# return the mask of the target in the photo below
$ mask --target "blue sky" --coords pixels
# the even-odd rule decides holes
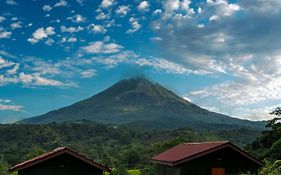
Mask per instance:
[[[0,4],[0,123],[13,122],[23,118],[35,116],[70,104],[98,93],[121,79],[142,75],[169,88],[184,98],[207,109],[237,117],[254,120],[269,119],[268,113],[281,103],[281,47],[280,43],[281,31],[281,1],[277,0],[158,0],[151,1],[147,0],[54,0],[50,1],[30,0],[23,1],[15,0],[2,0]]]

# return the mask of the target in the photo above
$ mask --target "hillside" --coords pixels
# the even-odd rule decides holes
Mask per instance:
[[[209,111],[185,100],[174,93],[158,84],[153,83],[142,77],[137,77],[132,79],[124,80],[118,82],[109,88],[87,99],[78,102],[72,105],[56,110],[47,113],[42,115],[23,120],[22,123],[28,123],[39,124],[55,122],[75,121],[84,119],[101,123],[106,124],[120,125],[123,124],[142,124],[146,126],[149,125],[154,129],[167,129],[178,128],[187,126],[199,128],[202,127],[220,126],[223,128],[243,127],[262,128],[265,124],[261,122],[255,122],[239,119]]]

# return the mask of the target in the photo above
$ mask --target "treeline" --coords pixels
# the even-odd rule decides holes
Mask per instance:
[[[227,131],[201,132],[194,131],[186,128],[169,131],[136,131],[135,128],[107,126],[87,121],[82,122],[57,124],[55,123],[44,125],[14,124],[0,125],[0,173],[3,167],[9,167],[20,162],[31,158],[35,156],[62,146],[66,146],[83,154],[90,158],[98,161],[111,167],[124,167],[130,169],[150,169],[150,164],[149,159],[154,155],[180,143],[187,142],[195,142],[217,140],[229,140],[241,146],[243,146],[252,141],[260,134],[260,131],[254,131],[245,129],[231,130]]]
[[[277,107],[275,110],[269,113],[275,117],[271,120],[269,120],[266,126],[269,130],[264,131],[256,140],[247,146],[246,147],[247,151],[249,152],[256,157],[265,162],[265,167],[261,170],[260,174],[263,175],[280,175],[281,173],[281,108]]]

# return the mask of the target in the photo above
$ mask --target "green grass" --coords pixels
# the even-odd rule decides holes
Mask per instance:
[[[128,173],[131,175],[141,175],[141,171],[137,169],[132,169],[134,170],[128,170]]]
[[[129,175],[141,175],[141,171],[138,169],[131,169],[133,170],[128,170]],[[109,175],[109,173],[107,172],[105,172],[104,175]]]

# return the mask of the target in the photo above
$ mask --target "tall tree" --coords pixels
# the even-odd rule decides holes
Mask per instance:
[[[280,124],[279,120],[280,122],[281,118],[281,107],[278,107],[276,108],[271,112],[268,114],[276,116],[272,119],[270,120],[269,120],[266,126],[267,127],[269,127],[273,129],[273,127],[277,125],[278,128]]]

